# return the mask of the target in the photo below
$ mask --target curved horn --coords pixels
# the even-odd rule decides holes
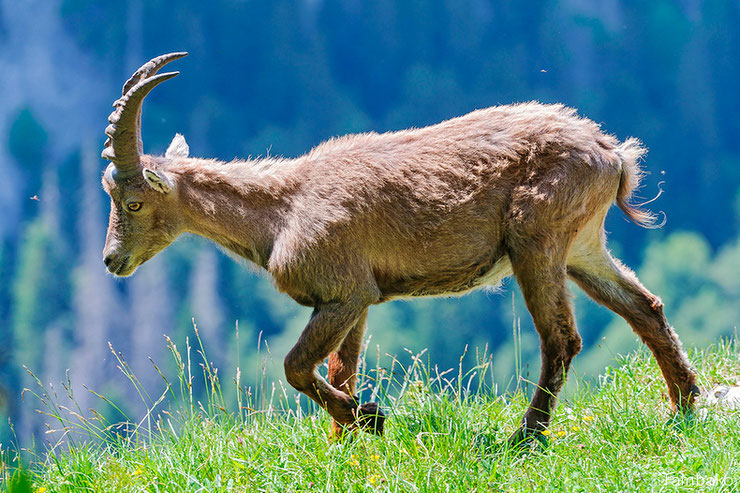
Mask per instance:
[[[188,55],[188,52],[174,52],[156,57],[151,60],[139,68],[123,86],[122,97],[136,84],[141,81],[156,74],[163,66],[170,62]],[[143,142],[141,136],[141,111],[140,109],[137,119],[138,124],[136,128],[137,130],[137,138],[139,155],[143,153]]]
[[[115,165],[118,177],[122,178],[136,173],[139,167],[139,157],[143,152],[143,145],[141,137],[141,108],[144,97],[157,85],[179,74],[179,72],[173,72],[155,75],[159,69],[169,62],[187,55],[184,51],[164,55],[157,57],[140,67],[124,85],[121,98],[114,102],[115,109],[108,118],[110,123],[105,132],[108,137],[102,154],[103,158],[111,160]]]
[[[154,75],[165,65],[170,62],[188,55],[188,52],[176,52],[159,56],[152,59],[148,62],[140,67],[123,86],[122,96],[125,96],[130,89],[136,84],[142,80]]]

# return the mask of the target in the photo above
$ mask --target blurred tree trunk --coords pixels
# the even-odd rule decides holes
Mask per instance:
[[[71,370],[72,381],[77,390],[83,383],[94,390],[107,380],[104,355],[108,354],[107,343],[113,333],[129,329],[128,316],[117,299],[112,279],[106,272],[101,259],[105,236],[105,231],[102,220],[104,216],[99,180],[101,164],[96,146],[88,141],[82,151],[81,168],[81,193],[78,197],[84,204],[80,211],[78,221],[78,233],[80,237],[79,262],[75,278],[74,300],[76,345],[72,359]],[[76,390],[77,402],[83,410],[87,410],[91,403],[89,392]],[[126,348],[116,347],[118,351]]]
[[[60,315],[69,311],[68,289],[69,285],[67,262],[70,249],[61,234],[58,214],[60,197],[56,172],[54,168],[47,168],[42,174],[40,189],[31,202],[38,216],[26,227],[23,239],[19,246],[19,258],[13,291],[11,322],[14,357],[13,373],[20,373],[14,384],[35,389],[35,385],[21,367],[26,367],[47,384],[63,373],[65,346],[60,342],[69,323],[68,318]],[[42,405],[36,399],[26,399],[18,408],[11,411],[19,437],[26,439],[33,433],[38,436],[43,435],[45,418],[33,412]],[[17,393],[21,389],[12,389]]]
[[[218,292],[219,282],[219,275],[217,257],[217,253],[213,247],[209,245],[200,251],[193,267],[190,283],[190,304],[193,315],[210,361],[217,365],[224,361],[225,343],[225,319],[222,299]]]
[[[128,0],[127,5],[125,31],[126,29],[125,44],[125,67],[128,74],[132,73],[146,61],[142,59],[143,23],[143,6],[141,0]],[[153,53],[149,58],[155,56]]]
[[[165,264],[167,259],[163,256],[157,256],[139,268],[135,276],[126,281],[129,286],[131,309],[131,332],[130,354],[128,360],[136,376],[150,395],[155,399],[160,378],[149,361],[150,356],[158,366],[162,366],[166,346],[163,335],[172,333],[175,319],[168,273]]]

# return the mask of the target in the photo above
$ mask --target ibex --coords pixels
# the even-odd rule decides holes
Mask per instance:
[[[142,99],[157,85],[179,73],[156,74],[161,67],[187,53],[171,53],[150,60],[127,81],[110,117],[103,157],[111,161],[101,181],[112,202],[103,260],[109,272],[126,277],[185,232],[201,235],[270,272],[276,287],[299,303],[314,308],[309,323],[283,362],[287,381],[330,413],[334,433],[358,427],[381,435],[385,418],[377,403],[357,403],[356,374],[369,305],[403,297],[457,295],[516,275],[541,341],[542,367],[538,385],[513,441],[528,440],[548,426],[556,399],[573,358],[582,349],[565,280],[572,278],[590,297],[623,317],[653,352],[665,379],[674,410],[691,410],[697,390],[696,379],[676,334],[664,317],[661,300],[649,292],[605,247],[604,219],[613,201],[635,223],[650,226],[656,217],[629,202],[642,174],[638,162],[645,151],[636,138],[621,142],[569,108],[533,102],[482,109],[429,127],[378,134],[373,132],[331,139],[296,159],[270,158],[227,162],[189,157],[185,139],[177,133],[164,156],[144,155],[141,137]],[[328,381],[317,374],[317,367],[328,357]]]

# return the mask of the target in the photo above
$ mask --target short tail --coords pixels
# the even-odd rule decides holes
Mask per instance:
[[[661,227],[665,222],[658,223],[658,216],[651,212],[640,208],[640,206],[631,204],[630,200],[633,194],[639,187],[644,174],[639,164],[640,159],[647,153],[647,150],[637,138],[630,138],[616,148],[616,152],[620,158],[622,167],[620,181],[616,200],[618,206],[629,219],[641,226],[652,229]]]

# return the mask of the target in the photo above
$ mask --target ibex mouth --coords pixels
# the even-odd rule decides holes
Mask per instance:
[[[135,269],[135,267],[132,269],[129,261],[131,256],[125,256],[118,261],[112,262],[107,266],[110,273],[116,276],[123,277],[129,276]]]
[[[123,257],[119,260],[105,260],[108,272],[118,277],[127,277],[133,274],[141,264],[143,264],[155,255],[151,253],[147,253],[142,257],[137,257],[130,255]]]

